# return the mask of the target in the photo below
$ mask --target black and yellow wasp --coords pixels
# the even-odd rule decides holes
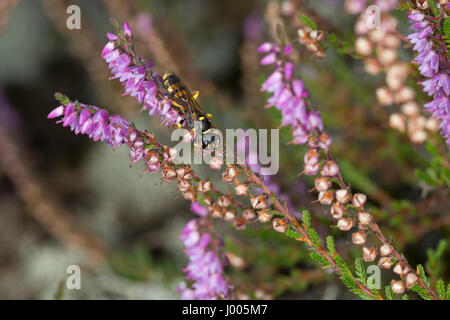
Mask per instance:
[[[199,146],[201,142],[201,148],[204,150],[212,150],[219,144],[219,138],[217,134],[214,134],[212,123],[212,115],[205,112],[198,102],[197,98],[200,92],[196,91],[191,93],[184,82],[174,73],[168,72],[163,75],[163,84],[173,99],[172,104],[183,117],[178,124],[179,128],[185,126],[189,130],[193,130],[196,136],[194,141],[198,141]],[[198,134],[202,134],[199,137]]]

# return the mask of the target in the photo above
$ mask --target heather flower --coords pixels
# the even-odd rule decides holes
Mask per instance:
[[[138,102],[143,104],[143,110],[148,110],[150,115],[158,115],[163,123],[167,125],[172,125],[176,123],[180,116],[172,106],[170,98],[161,86],[161,76],[152,71],[153,64],[151,62],[136,56],[132,50],[131,40],[132,32],[131,28],[128,23],[124,23],[123,31],[118,31],[118,35],[112,34],[108,34],[109,41],[102,51],[102,56],[108,64],[113,75],[112,79],[117,79],[124,85],[125,91],[124,95],[129,95],[136,98]]]
[[[217,247],[221,244],[217,239],[213,239],[210,232],[210,223],[204,218],[190,220],[184,228],[180,236],[185,246],[185,251],[189,259],[189,263],[184,270],[188,280],[195,281],[190,287],[183,281],[178,288],[182,299],[198,299],[202,300],[224,298],[228,296],[229,292],[229,287],[223,276],[223,270],[222,261],[217,251]]]
[[[281,46],[277,44],[269,43],[264,43],[257,49],[261,53],[266,53],[266,56],[260,61],[261,65],[268,65],[272,64],[276,66],[276,70],[272,73],[262,85],[261,90],[274,94],[269,99],[266,107],[275,107],[281,111],[282,118],[281,123],[282,126],[291,126],[293,135],[293,144],[305,144],[308,140],[308,134],[316,130],[321,131],[323,128],[322,120],[319,114],[315,111],[309,109],[305,100],[308,96],[308,92],[305,88],[302,80],[298,78],[293,78],[294,68],[294,64],[288,60],[292,52],[292,47],[289,45]]]

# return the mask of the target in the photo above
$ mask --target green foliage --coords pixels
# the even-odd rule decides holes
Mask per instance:
[[[321,241],[320,237],[315,229],[311,228],[308,229],[308,234],[312,241],[316,246],[316,247],[320,247],[321,245]]]
[[[302,238],[302,235],[297,232],[294,228],[295,227],[289,226],[285,233],[288,237],[292,238],[297,240]]]
[[[432,157],[428,164],[426,168],[422,169],[416,169],[416,176],[421,180],[427,184],[434,187],[440,187],[445,186],[450,187],[450,170],[447,168],[446,163],[447,162],[446,155],[441,154],[435,146],[428,142],[426,146]]]
[[[440,11],[436,4],[435,0],[428,0],[428,3],[432,10],[434,16],[438,16],[440,13]]]
[[[442,258],[446,250],[448,242],[444,239],[442,239],[438,244],[437,248],[435,250],[431,249],[431,248],[427,250],[427,257],[426,268],[429,273],[432,280],[436,279],[441,276],[443,269]]]
[[[307,210],[303,210],[302,213],[302,220],[305,225],[306,229],[309,229],[311,226],[311,215],[309,211]]]
[[[326,242],[329,253],[333,256],[335,255],[335,245],[333,236],[329,235],[328,237],[327,235]]]
[[[448,300],[450,300],[450,284],[447,285],[447,290],[446,295]]]
[[[450,18],[446,18],[443,24],[443,28],[444,40],[447,45],[447,47],[450,51]]]
[[[428,277],[427,277],[424,269],[422,265],[420,264],[416,266],[418,267],[417,268],[419,272],[419,275],[428,286],[430,286],[430,283]]]
[[[360,257],[355,260],[355,269],[358,281],[365,285],[366,285],[366,277],[365,266],[362,258]]]
[[[390,285],[386,285],[388,286],[385,286],[385,296],[387,300],[393,300],[393,294],[392,289]]]
[[[326,258],[319,254],[313,251],[312,250],[309,254],[310,257],[317,262],[318,262],[324,266],[325,267],[329,267],[330,265],[330,263]]]
[[[438,294],[441,299],[445,299],[446,298],[445,285],[444,281],[441,279],[439,279],[436,283],[436,287]]]
[[[312,29],[317,29],[317,26],[315,22],[309,17],[304,14],[303,14],[299,16],[299,18],[300,22],[305,25],[310,27]]]
[[[417,284],[411,288],[411,290],[417,293],[422,299],[426,300],[430,300],[432,299],[427,290]]]

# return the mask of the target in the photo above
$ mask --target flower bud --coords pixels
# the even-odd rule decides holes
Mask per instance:
[[[222,208],[215,204],[209,208],[210,213],[211,211],[211,216],[214,218],[222,218],[223,216],[223,212]]]
[[[413,272],[409,272],[405,277],[407,288],[410,288],[417,284],[418,276]]]
[[[204,203],[208,205],[209,207],[211,204],[211,197],[207,195],[204,195],[203,198]]]
[[[184,193],[183,191],[183,195],[184,199],[192,201],[196,200],[195,199],[195,192],[193,188],[194,187],[192,187],[188,188]]]
[[[409,101],[401,106],[401,111],[406,115],[411,117],[416,116],[419,114],[419,107],[417,103],[413,101]]]
[[[192,179],[192,172],[190,168],[188,167],[178,167],[180,168],[176,169],[176,172],[179,179],[190,180]]]
[[[403,102],[411,101],[414,97],[415,93],[413,89],[409,87],[405,86],[403,86],[395,93],[394,98],[395,102],[398,104],[405,103]]]
[[[427,119],[426,124],[426,129],[427,129],[432,132],[436,132],[439,128],[439,122],[436,118],[430,117],[432,118]]]
[[[169,148],[168,152],[170,157],[170,160],[173,161],[176,159],[177,155],[177,150],[174,148]]]
[[[376,248],[374,247],[368,247],[364,246],[362,249],[363,254],[363,258],[365,262],[372,262],[376,259],[377,253]]]
[[[262,223],[266,223],[270,221],[272,216],[272,215],[269,210],[263,210],[259,212],[258,213],[258,221]]]
[[[392,104],[393,104],[393,96],[389,89],[385,88],[386,87],[376,88],[376,96],[379,103],[384,106],[388,106]]]
[[[398,281],[392,280],[391,283],[391,287],[393,292],[397,294],[403,294],[405,291],[405,285],[403,281],[399,280]]]
[[[410,138],[413,143],[420,144],[425,142],[427,137],[427,133],[423,130],[415,130],[409,134]]]
[[[230,209],[226,209],[224,215],[224,220],[229,222],[234,220],[234,219],[236,215],[234,211]]]
[[[352,234],[352,239],[353,243],[357,245],[361,245],[365,244],[367,238],[367,234],[365,232],[359,231]]]
[[[308,147],[313,149],[318,147],[318,138],[317,138],[313,136],[311,136],[308,140]]]
[[[233,219],[233,227],[237,230],[242,230],[246,228],[246,220],[244,218],[240,217]]]
[[[213,170],[220,170],[222,166],[223,162],[223,160],[221,158],[217,157],[213,157],[210,162],[210,168]]]
[[[309,151],[305,153],[304,158],[305,165],[306,164],[315,164],[318,162],[319,156],[319,155],[316,149],[310,149]]]
[[[207,192],[211,190],[211,182],[209,181],[199,181],[197,185],[197,189],[198,191],[203,193]]]
[[[397,263],[394,268],[393,271],[402,277],[408,273],[408,272],[412,271],[408,265],[402,261],[401,261]]]
[[[250,221],[255,219],[256,218],[256,214],[253,210],[247,209],[242,213],[242,217],[247,221]]]
[[[340,189],[336,191],[336,198],[339,203],[344,205],[350,201],[351,197],[351,196],[350,192],[346,189]]]
[[[186,130],[183,136],[183,142],[187,143],[191,143],[193,141],[194,137],[194,133],[192,131],[188,130]]]
[[[240,183],[234,188],[236,194],[240,196],[246,196],[247,194],[248,187],[244,184]]]
[[[342,218],[345,213],[346,209],[344,205],[343,205],[338,202],[333,203],[333,204],[331,208],[331,214],[334,219],[338,219]]]
[[[221,195],[217,201],[217,205],[220,207],[225,208],[231,205],[231,200],[226,196],[222,195],[222,197]]]
[[[339,174],[340,170],[338,165],[333,161],[332,162],[331,160],[326,162],[321,171],[321,175],[324,176],[333,177]]]
[[[353,206],[357,208],[362,208],[366,202],[367,198],[366,195],[365,195],[361,193],[357,193],[355,194],[354,195],[352,201]]]
[[[224,254],[226,255],[231,266],[238,269],[242,269],[246,267],[246,263],[244,259],[244,258],[233,253],[233,252],[228,251]]]
[[[323,177],[319,177],[315,179],[315,187],[317,191],[322,192],[327,191],[330,187],[331,183],[330,182],[327,178]]]
[[[272,222],[273,229],[278,232],[283,233],[287,230],[288,225],[286,220],[279,218],[275,218]]]
[[[373,45],[372,44],[367,38],[363,37],[358,37],[355,42],[355,51],[359,54],[363,56],[367,56],[370,55],[373,49]]]
[[[373,218],[371,214],[367,212],[361,211],[362,212],[358,212],[358,219],[360,224],[363,225],[367,225],[371,223]]]
[[[167,182],[171,182],[176,176],[176,172],[173,168],[166,166],[161,171],[163,177],[163,181]]]
[[[399,113],[394,113],[390,115],[389,120],[389,125],[391,128],[400,132],[404,132],[406,128],[406,121],[405,116]]]
[[[391,254],[392,254],[393,250],[393,246],[387,243],[386,243],[381,246],[380,245],[379,251],[380,249],[380,255],[383,256],[387,256]]]
[[[326,205],[331,205],[333,201],[333,193],[330,191],[326,191],[324,192],[320,192],[318,196],[318,199],[321,204]]]
[[[381,29],[375,29],[370,31],[368,35],[369,35],[369,39],[373,42],[381,42],[385,37],[385,31],[380,28]]]
[[[382,268],[386,269],[390,269],[392,267],[393,263],[393,259],[390,257],[381,257],[378,262],[378,265]]]
[[[383,40],[383,44],[388,47],[393,48],[398,48],[398,47],[400,44],[400,39],[396,36],[392,34],[388,34]]]
[[[341,218],[338,220],[337,227],[342,231],[348,231],[353,227],[354,223],[352,219],[348,218]]]
[[[389,48],[387,48],[379,47],[377,50],[379,61],[385,66],[387,66],[393,63],[397,58],[397,51],[393,49]]]
[[[178,187],[181,192],[186,192],[189,188],[191,185],[189,181],[185,180],[179,180],[178,183]]]
[[[304,174],[308,176],[312,176],[316,175],[320,167],[320,165],[317,161],[317,163],[311,164],[306,164],[304,170]]]
[[[154,151],[150,151],[149,149],[145,149],[144,151],[144,155],[145,159],[147,165],[152,165],[158,163],[160,159],[158,153]]]
[[[322,133],[319,137],[319,141],[318,146],[323,150],[327,151],[332,142],[332,140],[330,136],[326,133]]]
[[[373,58],[366,58],[364,61],[364,68],[366,72],[372,75],[374,75],[378,74],[381,70],[381,66],[377,59]]]
[[[228,177],[233,178],[237,176],[238,174],[238,172],[235,166],[233,165],[227,165],[226,174]]]
[[[250,200],[251,204],[254,209],[265,209],[267,206],[266,197],[263,195],[256,196],[250,195]]]

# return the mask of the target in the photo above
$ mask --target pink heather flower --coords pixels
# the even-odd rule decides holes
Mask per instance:
[[[412,24],[413,32],[407,37],[414,46],[413,50],[417,52],[414,62],[417,63],[420,74],[428,79],[421,82],[424,92],[433,97],[432,101],[424,105],[425,109],[432,113],[433,117],[441,121],[440,127],[442,136],[446,139],[447,145],[450,145],[450,102],[449,98],[450,90],[450,72],[447,61],[448,52],[438,46],[435,47],[433,42],[435,30],[435,25],[426,20],[424,14],[420,13],[412,13],[407,16]]]
[[[191,204],[191,211],[197,214],[202,217],[206,217],[208,214],[209,210],[196,201],[193,201]]]
[[[135,56],[133,52],[128,49],[132,47],[131,42],[132,31],[128,23],[124,23],[123,32],[125,38],[121,40],[128,43],[123,45],[117,35],[108,34],[109,41],[102,51],[102,56],[108,64],[113,75],[112,79],[117,79],[124,85],[125,91],[124,95],[129,95],[136,98],[139,103],[143,103],[143,109],[148,110],[150,115],[158,115],[163,123],[167,125],[174,125],[180,117],[172,105],[169,98],[165,93],[161,92],[160,84],[157,81],[161,82],[161,76],[152,71],[153,64],[151,62]]]
[[[223,277],[223,271],[222,262],[217,251],[217,247],[221,243],[212,238],[209,232],[210,226],[209,222],[203,218],[195,219],[188,222],[181,233],[180,238],[186,247],[185,251],[189,259],[189,263],[184,270],[188,280],[193,280],[194,282],[191,287],[186,286],[186,282],[182,282],[177,289],[181,294],[181,299],[187,299],[191,300],[196,299],[203,300],[216,299],[220,297],[228,297],[230,288]]]
[[[322,120],[318,112],[308,109],[305,98],[308,98],[308,92],[305,88],[302,80],[298,78],[293,78],[294,69],[294,65],[292,61],[287,61],[281,56],[281,51],[285,57],[289,57],[292,52],[292,48],[289,44],[282,48],[278,44],[264,43],[259,47],[258,52],[271,52],[260,61],[262,65],[274,64],[277,68],[267,79],[262,85],[261,90],[274,94],[268,100],[266,107],[275,107],[280,111],[282,116],[281,123],[282,126],[291,126],[293,135],[293,144],[305,144],[308,139],[308,135],[315,130],[321,131],[323,128]]]

